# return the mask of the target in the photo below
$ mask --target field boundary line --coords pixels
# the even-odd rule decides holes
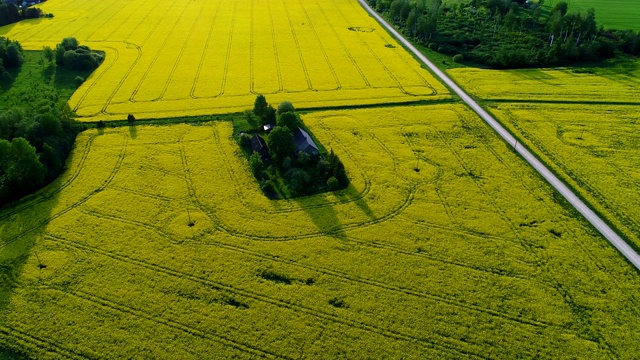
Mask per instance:
[[[510,133],[494,118],[442,71],[438,68],[380,16],[363,0],[358,0],[362,7],[426,65],[439,78],[450,88],[475,112],[510,146],[528,163],[580,213],[640,272],[640,256],[604,221],[541,162],[528,150],[522,145],[518,147],[518,140]]]

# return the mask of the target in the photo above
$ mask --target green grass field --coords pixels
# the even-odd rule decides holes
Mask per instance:
[[[565,0],[569,5],[569,12],[575,12],[579,11],[584,14],[590,7],[596,9],[596,18],[599,24],[603,25],[607,28],[613,28],[623,30],[629,29],[640,30],[640,1],[634,0]],[[560,0],[548,0],[544,2],[546,6],[551,7]]]
[[[80,85],[74,81],[77,76],[84,78],[90,75],[92,71],[73,71],[48,63],[42,56],[42,51],[24,51],[24,63],[20,69],[7,69],[13,79],[0,81],[0,111],[13,106],[27,106],[39,108],[43,105],[48,105],[54,108],[62,108]],[[43,100],[47,104],[42,104]]]

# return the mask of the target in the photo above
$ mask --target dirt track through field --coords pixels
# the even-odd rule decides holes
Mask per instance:
[[[358,0],[368,13],[373,17],[390,33],[427,66],[441,80],[448,86],[475,112],[509,144],[513,147],[516,152],[523,158],[581,214],[631,263],[640,271],[640,256],[604,221],[572,191],[529,151],[523,146],[518,146],[518,140],[513,136],[494,118],[487,112],[448,76],[439,69],[370,7],[364,0]]]

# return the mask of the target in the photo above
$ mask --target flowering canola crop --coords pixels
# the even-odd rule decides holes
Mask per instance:
[[[105,51],[107,59],[71,98],[70,105],[83,120],[124,119],[130,112],[138,118],[157,118],[232,112],[246,109],[257,94],[265,94],[274,103],[290,99],[300,108],[388,103],[448,98],[449,92],[424,69],[353,0],[305,0],[171,1],[167,0],[125,1],[83,1],[51,0],[42,5],[43,11],[55,14],[55,18],[26,21],[0,29],[0,35],[20,40],[26,48],[40,50],[44,45],[53,46],[64,37],[72,36],[92,48]]]
[[[491,111],[516,134],[569,183],[633,243],[640,248],[640,215],[637,210],[640,203],[640,155],[640,137],[639,133],[640,119],[636,106],[553,104],[501,104]]]
[[[473,114],[462,105],[447,105],[322,112],[304,115],[304,121],[320,142],[340,156],[352,181],[350,187],[342,191],[289,200],[268,200],[261,192],[232,135],[232,123],[222,122],[193,125],[141,126],[87,131],[80,134],[66,173],[49,187],[0,213],[0,262],[13,265],[0,284],[0,345],[35,358],[85,357],[100,358],[251,358],[459,358],[463,357],[504,358],[630,358],[639,352],[640,320],[635,303],[640,294],[637,276],[610,245],[571,212],[553,201],[552,190]]]

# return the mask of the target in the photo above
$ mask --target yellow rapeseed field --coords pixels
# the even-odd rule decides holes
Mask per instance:
[[[640,70],[625,70],[616,68],[612,70],[602,69],[529,69],[507,70],[492,70],[473,68],[458,68],[447,71],[455,81],[472,95],[485,100],[540,100],[586,102],[637,102],[640,97]],[[639,69],[640,61],[633,68]]]
[[[640,181],[640,114],[635,106],[583,105],[559,104],[502,104],[491,110],[505,125],[518,136],[561,175],[570,184],[575,188],[629,239],[640,248],[640,216],[638,212]]]
[[[551,189],[471,112],[460,105],[429,106],[322,112],[305,115],[304,122],[325,147],[333,149],[343,161],[352,183],[346,190],[290,200],[269,200],[263,195],[232,135],[233,125],[224,121],[195,125],[149,126],[86,131],[79,136],[67,171],[57,182],[0,213],[0,260],[6,268],[0,287],[0,345],[36,358],[328,358],[631,358],[640,352],[637,274],[603,238],[553,198]]]
[[[131,112],[138,118],[156,118],[231,112],[244,110],[258,94],[266,94],[275,104],[287,98],[300,107],[317,107],[405,102],[449,98],[448,90],[426,71],[353,0],[303,0],[173,1],[168,0],[110,1],[87,0],[80,3],[66,0],[50,0],[42,5],[43,10],[54,14],[55,18],[24,21],[0,29],[0,35],[21,41],[26,49],[41,49],[44,45],[53,46],[64,37],[72,36],[94,49],[106,52],[106,61],[69,100],[72,107],[84,120],[123,119]]]

